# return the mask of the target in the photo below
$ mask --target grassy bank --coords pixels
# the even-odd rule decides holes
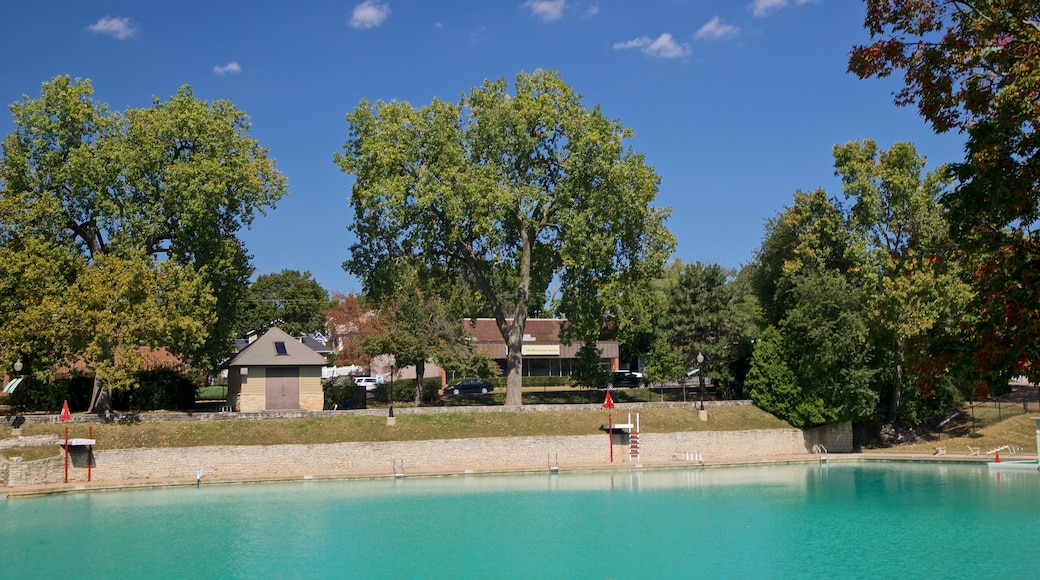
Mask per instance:
[[[211,445],[325,444],[342,442],[393,441],[520,436],[561,436],[597,434],[609,415],[605,410],[578,411],[441,413],[425,415],[398,414],[396,427],[387,427],[385,416],[346,416],[300,419],[144,422],[125,425],[97,423],[93,427],[98,449],[185,447]],[[943,447],[948,454],[965,454],[977,447],[981,454],[1004,445],[1016,445],[1028,454],[1036,453],[1035,425],[1031,417],[1037,414],[1012,405],[977,405],[966,409],[939,432],[927,433],[914,443],[870,451],[896,454],[907,453],[932,453]],[[641,428],[644,433],[692,431],[726,431],[787,428],[788,424],[752,406],[709,408],[708,421],[700,422],[696,410],[690,408],[644,409],[639,411]],[[27,461],[58,455],[58,445],[41,447],[12,448],[1,452],[7,457],[21,457]],[[64,435],[64,425],[25,424],[22,435]],[[72,437],[87,437],[88,425],[77,424],[72,427]],[[614,413],[615,422],[627,421],[628,411]],[[0,429],[0,438],[10,437],[11,428],[3,425]],[[1004,451],[1001,458],[1010,458],[1010,454]]]
[[[1014,445],[1023,449],[1023,453],[1032,455],[1037,453],[1036,426],[1032,417],[1039,416],[1036,411],[1025,411],[1021,405],[1005,404],[998,408],[994,402],[963,407],[960,414],[940,431],[934,431],[926,434],[913,443],[882,449],[870,450],[891,453],[935,453],[940,447],[948,454],[965,454],[976,448],[980,450],[980,455],[985,456],[987,452],[1005,445]],[[1001,451],[1002,460],[1012,457],[1007,451]]]

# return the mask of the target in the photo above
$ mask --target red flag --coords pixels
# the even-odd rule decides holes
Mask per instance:
[[[66,399],[63,404],[63,406],[59,418],[63,421],[71,421],[71,416],[67,401]]]
[[[607,392],[603,404],[603,408],[612,409],[616,406],[615,405],[609,392]]]

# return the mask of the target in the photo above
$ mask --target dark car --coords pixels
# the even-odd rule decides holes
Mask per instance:
[[[629,371],[615,371],[612,376],[610,382],[610,386],[613,388],[639,387],[641,382],[641,374]]]
[[[465,379],[447,386],[442,390],[445,395],[451,394],[456,395],[464,393],[480,393],[485,394],[493,391],[493,386],[491,382],[480,379],[473,378],[469,379]]]

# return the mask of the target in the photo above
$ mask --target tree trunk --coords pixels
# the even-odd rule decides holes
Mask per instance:
[[[99,399],[99,383],[96,374],[93,381],[93,386],[92,393],[88,409],[88,413],[94,413]]]
[[[506,397],[505,406],[522,406],[522,345],[524,321],[514,319],[507,327],[503,333],[507,346],[507,366]]]
[[[422,404],[423,385],[425,361],[423,361],[416,365],[416,376],[415,397],[415,401],[414,403],[415,407],[420,407]]]
[[[887,422],[892,423],[896,420],[901,400],[901,394],[903,383],[903,368],[901,362],[896,362],[894,370],[892,392],[889,403]]]
[[[101,385],[95,373],[90,405],[88,409],[88,413],[108,414],[111,413],[111,395]]]

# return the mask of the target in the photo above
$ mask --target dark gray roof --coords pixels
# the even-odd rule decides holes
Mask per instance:
[[[241,350],[230,360],[223,365],[225,368],[252,366],[327,366],[327,359],[280,329],[275,327],[270,329],[262,336]],[[277,343],[281,343],[285,354],[280,354]]]
[[[325,343],[310,335],[303,335],[299,340],[304,345],[321,354],[329,354],[333,352]]]

